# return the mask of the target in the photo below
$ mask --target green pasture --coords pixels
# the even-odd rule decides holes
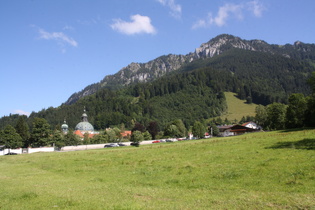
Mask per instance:
[[[138,147],[106,148],[102,149],[71,152],[40,153],[0,157],[0,209],[315,209],[315,129],[303,130],[253,133],[235,137],[217,138],[169,143],[161,143]]]
[[[257,105],[253,103],[252,104],[248,104],[247,105],[246,100],[241,100],[235,96],[238,94],[230,92],[225,92],[226,102],[227,100],[227,106],[228,108],[227,113],[226,113],[220,117],[224,120],[226,118],[230,121],[232,121],[233,122],[236,118],[237,122],[241,120],[244,115],[244,117],[249,116],[255,116],[255,109]]]

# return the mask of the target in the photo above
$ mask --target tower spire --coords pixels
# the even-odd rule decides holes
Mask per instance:
[[[81,119],[82,117],[82,122],[88,122],[88,118],[87,120],[88,115],[87,117],[85,106],[84,107],[84,114],[83,112]]]

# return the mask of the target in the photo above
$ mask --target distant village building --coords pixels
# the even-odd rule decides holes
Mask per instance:
[[[248,128],[257,129],[262,129],[262,127],[258,125],[254,122],[250,121],[251,122],[247,122],[241,125],[244,126]]]
[[[64,124],[62,124],[61,128],[63,133],[66,134],[68,133],[68,125],[66,124],[66,120],[64,120]]]
[[[257,126],[257,124],[253,122],[248,122],[241,125],[231,125],[217,126],[219,130],[219,136],[224,137],[230,136],[239,135],[246,133],[252,132],[256,132],[262,129],[261,128],[260,126]]]
[[[85,133],[87,133],[89,134],[89,138],[91,138],[95,135],[97,135],[100,133],[94,131],[94,128],[92,124],[88,122],[88,116],[87,116],[85,108],[84,109],[84,113],[83,113],[81,118],[81,122],[80,122],[76,125],[74,134],[75,134],[83,138]]]
[[[84,136],[84,134],[88,133],[88,138],[92,138],[96,135],[99,135],[100,133],[94,130],[94,128],[92,124],[88,122],[88,116],[87,116],[85,108],[84,107],[84,111],[81,117],[81,122],[78,123],[75,128],[74,134],[78,136],[83,140]],[[65,120],[64,123],[61,127],[63,133],[67,135],[68,131],[69,128]],[[132,133],[131,131],[123,131],[125,132],[121,132],[121,137],[124,138],[130,138],[130,137]],[[110,128],[105,129],[108,130],[112,128]]]

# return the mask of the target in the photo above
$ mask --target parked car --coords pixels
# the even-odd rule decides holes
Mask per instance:
[[[140,143],[138,142],[133,142],[129,144],[132,146],[134,146],[139,147]]]
[[[159,141],[162,143],[167,141],[163,139]]]
[[[118,143],[119,146],[127,146],[127,145],[122,143]]]
[[[104,147],[104,148],[109,147],[118,147],[120,146],[116,143],[112,143],[110,144],[106,144]]]
[[[159,140],[156,140],[152,141],[152,143],[160,143],[160,141]]]
[[[166,142],[175,142],[171,139],[166,139]]]

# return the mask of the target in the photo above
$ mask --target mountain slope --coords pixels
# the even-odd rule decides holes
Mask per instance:
[[[196,61],[216,56],[235,48],[252,51],[265,52],[273,55],[276,54],[289,58],[301,60],[311,61],[315,63],[315,44],[305,44],[301,42],[295,42],[293,46],[288,44],[283,46],[277,45],[271,45],[261,40],[246,40],[230,35],[223,34],[218,36],[203,44],[192,53],[185,55],[174,55],[172,54],[159,57],[146,63],[132,63],[122,69],[113,75],[109,75],[99,82],[88,86],[81,91],[72,94],[65,104],[72,104],[82,97],[93,94],[98,90],[104,88],[115,89],[119,88],[140,82],[147,82],[152,81],[169,73],[180,69]]]
[[[125,128],[132,129],[134,121],[146,125],[152,121],[156,121],[162,130],[165,125],[176,119],[182,119],[187,128],[196,121],[221,116],[226,110],[226,102],[223,92],[235,92],[240,99],[251,101],[254,103],[266,105],[275,102],[286,103],[289,95],[293,93],[302,93],[306,95],[310,94],[310,89],[306,82],[315,67],[308,61],[312,61],[312,44],[294,51],[295,46],[272,46],[263,42],[258,50],[259,41],[245,41],[233,36],[221,35],[203,46],[194,53],[187,55],[192,61],[183,56],[162,56],[148,64],[134,64],[112,76],[112,82],[92,84],[85,91],[76,94],[76,99],[69,104],[64,104],[56,108],[51,107],[37,113],[33,112],[27,120],[30,126],[32,121],[35,117],[45,118],[53,127],[59,127],[66,117],[69,128],[74,128],[79,121],[84,105],[89,116],[89,122],[94,125],[97,130],[101,130],[110,127],[124,124]],[[0,118],[0,127],[8,124],[15,125],[17,117]],[[283,48],[290,48],[284,57]],[[176,66],[177,70],[171,70],[171,66]],[[154,67],[157,71],[148,71]],[[141,74],[143,79],[137,80]],[[248,48],[253,45],[256,48]],[[103,82],[107,82],[107,76]]]
[[[315,68],[308,63],[285,57],[262,52],[256,52],[234,48],[217,56],[193,62],[178,70],[149,82],[132,84],[118,90],[100,89],[94,94],[79,99],[76,103],[69,105],[65,104],[55,109],[51,108],[31,115],[30,118],[39,117],[45,118],[53,125],[60,123],[66,118],[69,126],[74,128],[82,113],[82,107],[86,106],[90,122],[99,130],[124,124],[126,128],[132,128],[132,122],[138,122],[145,125],[152,121],[156,121],[162,128],[170,122],[176,119],[181,119],[188,128],[197,120],[221,116],[226,110],[226,101],[223,92],[234,92],[242,99],[251,99],[254,103],[267,104],[274,102],[286,102],[288,97],[291,93],[298,92],[306,94],[310,92],[306,79]]]

